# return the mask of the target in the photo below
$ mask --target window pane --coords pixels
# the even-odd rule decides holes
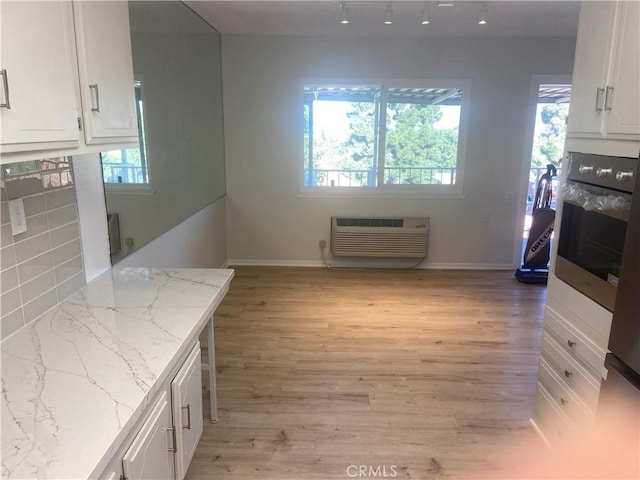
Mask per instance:
[[[146,145],[144,115],[141,89],[142,89],[141,81],[137,80],[134,83],[136,102],[136,110],[138,121],[139,147],[130,149],[118,150],[102,152],[101,156],[103,175],[103,179],[105,183],[133,184],[149,184],[149,179],[147,166]]]
[[[458,134],[460,119],[460,111],[461,91],[457,89],[437,88],[389,88],[387,94],[385,162],[384,180],[385,184],[406,184],[425,185],[434,184],[455,185],[458,148]]]
[[[103,178],[105,183],[144,184],[148,183],[145,166],[143,164],[140,148],[110,151],[101,153],[101,157],[103,173]]]
[[[376,159],[377,155],[377,121],[379,109],[380,88],[376,86],[356,85],[308,85],[304,87],[305,108],[304,113],[305,157],[304,186],[362,187],[375,187],[377,183]]]

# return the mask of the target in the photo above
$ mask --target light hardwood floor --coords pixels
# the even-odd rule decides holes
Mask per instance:
[[[517,477],[518,456],[541,445],[528,423],[533,409],[545,293],[545,287],[518,283],[511,272],[447,271],[334,270],[307,268],[239,267],[229,292],[215,314],[219,423],[207,424],[186,479],[272,479],[409,478],[413,479]]]

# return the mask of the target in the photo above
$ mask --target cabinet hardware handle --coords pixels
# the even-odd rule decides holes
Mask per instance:
[[[0,103],[0,108],[6,108],[7,110],[11,109],[9,95],[8,78],[6,69],[2,69],[1,71],[0,69],[0,75],[2,75],[3,79],[2,83],[5,97],[5,103]]]
[[[100,111],[99,89],[98,84],[91,84],[90,86],[89,84],[89,89],[95,91],[95,104],[93,101],[94,97],[92,95],[91,99],[92,105],[96,105],[91,107],[91,111],[94,112],[100,112]]]
[[[612,110],[611,100],[614,87],[610,86],[607,86],[606,89],[605,99],[604,108],[607,112]]]
[[[571,371],[565,370],[564,369],[564,373],[565,377],[569,378],[574,374]]]
[[[186,409],[187,413],[187,425],[182,427],[184,429],[190,430],[191,428],[191,421],[190,404],[186,404],[188,405],[182,407],[182,409]]]
[[[169,448],[168,447],[168,451],[173,452],[177,452],[176,432],[176,431],[175,427],[169,427],[164,431],[170,431],[172,434],[172,438],[173,446]]]
[[[568,340],[567,342],[569,347],[574,347],[576,344],[576,342],[571,340]]]
[[[562,405],[566,405],[570,402],[569,401],[561,397],[560,400],[560,401]]]
[[[604,111],[601,105],[601,94],[604,93],[605,89],[603,88],[598,87],[596,93],[596,98],[595,111],[598,112]]]

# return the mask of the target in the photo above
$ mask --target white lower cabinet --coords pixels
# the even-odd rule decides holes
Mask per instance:
[[[203,431],[202,383],[200,350],[199,343],[190,354],[171,384],[171,390],[174,425],[176,437],[175,468],[177,480],[183,480]]]
[[[142,417],[141,424],[128,438],[100,477],[102,479],[137,480],[183,480],[203,431],[203,416],[200,347],[199,341],[190,352],[173,377],[171,382],[165,385]]]
[[[587,431],[595,425],[601,378],[606,352],[603,346],[607,343],[610,326],[611,314],[599,310],[592,301],[550,275],[547,295],[538,374],[538,385],[534,412],[532,420],[538,431],[549,445],[555,448]]]
[[[122,459],[124,478],[131,480],[143,480],[170,479],[174,478],[174,462],[173,453],[174,447],[173,442],[175,438],[171,418],[171,411],[166,392],[162,392],[160,399],[156,403],[140,431]]]

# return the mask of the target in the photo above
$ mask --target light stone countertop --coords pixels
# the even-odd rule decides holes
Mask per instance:
[[[1,343],[2,401],[1,419],[2,447],[2,478],[38,479],[42,478],[75,479],[95,478],[100,474],[168,376],[178,360],[195,341],[229,288],[234,270],[203,269],[113,268],[92,281],[84,288]]]

